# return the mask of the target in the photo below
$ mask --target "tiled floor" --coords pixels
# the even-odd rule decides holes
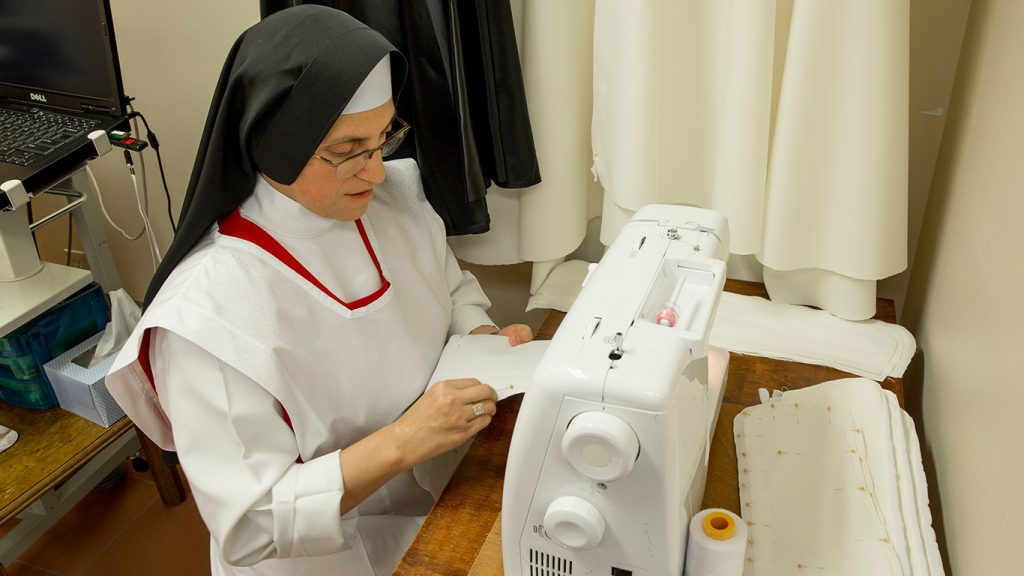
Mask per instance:
[[[209,534],[202,522],[191,497],[178,506],[166,506],[160,501],[155,485],[148,473],[134,472],[129,464],[127,475],[122,483],[113,488],[91,491],[14,563],[6,568],[11,576],[209,576]]]

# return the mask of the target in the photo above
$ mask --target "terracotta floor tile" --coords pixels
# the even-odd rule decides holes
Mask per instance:
[[[169,507],[156,500],[121,532],[78,576],[137,576],[143,574],[147,576],[206,576],[210,575],[209,562],[209,534],[198,513],[193,498],[188,498],[183,504]]]
[[[134,470],[130,460],[126,460],[125,462],[127,474],[128,477],[147,482],[155,485],[152,475],[150,471],[138,472]]]
[[[158,499],[154,485],[126,477],[120,485],[106,490],[93,490],[87,494],[52,527],[21,555],[20,560],[61,575],[72,576],[80,571],[141,513]]]
[[[38,568],[22,562],[15,562],[12,566],[5,567],[9,576],[58,576],[57,573],[52,572]]]

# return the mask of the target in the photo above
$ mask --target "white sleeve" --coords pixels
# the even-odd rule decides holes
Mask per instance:
[[[446,245],[445,276],[452,304],[452,317],[448,335],[465,334],[482,325],[495,325],[485,311],[492,305],[472,273],[462,270],[453,252]]]
[[[200,512],[217,545],[222,560],[232,565],[250,565],[268,558],[326,555],[347,549],[346,540],[355,536],[356,512],[340,517],[340,503],[344,488],[338,451],[299,464],[295,435],[282,417],[280,403],[257,383],[192,342],[168,330],[156,328],[151,349],[151,361],[160,403],[170,420],[178,455]]]

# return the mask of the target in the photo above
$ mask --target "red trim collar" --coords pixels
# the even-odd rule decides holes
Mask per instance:
[[[218,222],[219,230],[222,234],[244,240],[253,243],[266,251],[316,287],[325,294],[349,310],[356,310],[373,302],[386,292],[390,285],[384,275],[380,264],[361,220],[357,219],[355,223],[365,246],[378,272],[382,287],[373,293],[352,302],[345,302],[329,290],[271,235],[254,223],[241,215],[239,208],[233,211]]]

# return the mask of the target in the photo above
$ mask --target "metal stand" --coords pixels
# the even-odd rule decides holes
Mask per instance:
[[[95,281],[99,283],[107,293],[121,288],[122,286],[106,236],[101,212],[96,202],[86,202],[76,205],[77,197],[87,198],[87,194],[90,189],[88,176],[83,168],[72,174],[69,178],[47,191],[47,193],[63,195],[68,199],[68,208],[74,207],[71,214],[92,273]]]
[[[36,191],[30,195],[19,180],[11,180],[0,184],[0,287],[0,336],[7,334],[95,279],[107,293],[122,286],[106,237],[101,215],[95,203],[88,202],[89,181],[83,165],[58,184],[45,191]],[[78,230],[91,272],[51,263],[40,262],[32,236],[32,231],[53,221],[67,212],[71,213]],[[35,222],[29,223],[26,216],[27,210],[22,210],[32,196],[43,192],[62,195],[67,199],[67,205]],[[94,146],[95,157],[101,156],[111,149],[106,133],[101,130],[88,135]]]

